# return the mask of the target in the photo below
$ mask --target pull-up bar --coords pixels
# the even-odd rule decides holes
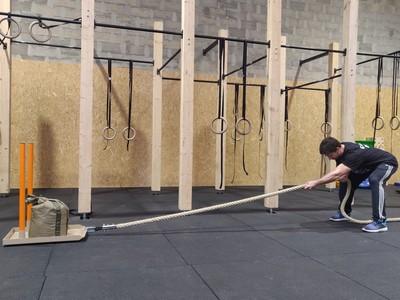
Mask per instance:
[[[284,88],[286,89],[281,89],[281,94],[285,93],[284,92],[296,89],[300,89],[309,85],[310,85],[314,84],[319,83],[333,79],[338,78],[342,76],[342,74],[337,74],[339,75],[336,75],[323,79],[307,83],[298,86],[288,87]]]
[[[220,82],[217,80],[208,80],[198,79],[194,79],[194,82],[201,83],[210,83],[217,84]],[[174,81],[180,81],[180,78],[170,77],[162,77],[163,80]],[[246,83],[247,86],[251,86],[256,87],[266,86],[267,85],[259,84]],[[238,85],[242,86],[244,84],[240,83],[228,82],[227,85]]]
[[[40,16],[38,15],[25,15],[21,14],[9,13],[0,12],[0,15],[3,15],[9,17],[17,17],[30,19],[46,21],[58,22],[62,23],[71,24],[81,24],[81,22],[80,18],[71,20],[69,19],[52,18]]]
[[[167,64],[175,58],[181,51],[181,49],[178,49],[172,56],[172,57],[167,60],[158,70],[157,68],[157,75],[159,75],[163,68],[165,68]]]
[[[389,53],[390,54],[383,55],[368,53],[364,53],[358,52],[357,55],[371,56],[375,56],[374,58],[370,59],[360,62],[359,62],[355,65],[359,65],[367,63],[378,59],[381,57],[393,58],[397,58],[396,54],[400,52],[400,50],[397,50],[397,51]],[[335,72],[342,70],[342,68],[337,68],[339,69],[335,69]]]
[[[320,58],[327,56],[330,53],[326,51],[324,52],[319,54],[306,59],[301,60],[299,61],[299,65],[302,66],[304,64]]]
[[[117,29],[123,29],[137,31],[145,32],[156,33],[168,34],[173,35],[182,36],[182,32],[177,32],[161,30],[145,28],[135,27],[112,24],[100,23],[95,22],[95,27],[101,27]]]
[[[219,40],[217,38],[214,42],[204,49],[203,50],[203,56],[204,56],[217,45]]]
[[[154,61],[147,61],[139,60],[127,59],[115,58],[103,57],[99,57],[95,56],[94,59],[101,60],[108,60],[124,62],[129,62],[138,63],[149,64],[154,65]]]
[[[268,56],[266,55],[263,56],[255,60],[250,63],[246,64],[246,67],[250,66],[266,58]],[[223,76],[224,78],[230,76],[228,75],[232,75],[232,74],[237,72],[243,69],[245,67],[243,66],[240,67],[228,73]]]
[[[281,47],[291,49],[307,50],[312,51],[318,51],[332,53],[340,53],[344,55],[346,55],[346,49],[342,50],[327,49],[321,48],[314,48],[298,46],[285,45],[281,45]]]

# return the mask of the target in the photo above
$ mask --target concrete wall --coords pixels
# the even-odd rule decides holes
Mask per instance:
[[[288,45],[316,48],[327,48],[331,41],[342,42],[342,22],[343,0],[282,0],[282,34],[286,36]],[[228,29],[230,37],[244,38],[252,40],[266,40],[266,32],[267,0],[227,0],[223,1],[204,0],[196,2],[196,34],[216,36],[219,29]],[[180,0],[95,0],[96,22],[144,28],[152,28],[154,20],[163,20],[165,30],[180,32]],[[359,6],[359,52],[376,53],[384,54],[400,50],[400,2],[395,0],[361,0]],[[100,56],[109,56],[148,60],[152,58],[152,41],[149,34],[135,31],[102,28],[97,27],[95,52]],[[32,1],[12,0],[13,11],[25,14],[71,19],[80,17],[80,0],[36,0]],[[287,80],[311,81],[326,77],[327,57],[298,68],[299,60],[316,55],[321,52],[288,49],[287,54]],[[31,46],[18,46],[14,48],[15,57],[26,59],[69,61],[79,60],[79,51]],[[80,41],[79,25],[63,25],[54,28],[51,43],[79,47]],[[196,70],[203,73],[215,73],[217,57],[215,52],[211,52],[207,57],[202,57],[201,50],[211,42],[208,40],[196,39]],[[357,83],[361,85],[370,85],[376,82],[377,62],[359,65]],[[241,45],[231,43],[230,47],[236,48],[230,52],[229,62],[231,70],[241,65]],[[179,37],[166,36],[165,59],[171,56],[180,46]],[[249,48],[249,61],[265,55],[265,46],[254,45]],[[265,61],[249,68],[249,73],[256,77],[265,76]],[[385,68],[383,85],[390,85],[391,65],[388,59]],[[27,33],[28,23],[23,28],[22,39],[29,40]],[[169,64],[170,69],[178,69],[178,59]],[[359,62],[371,58],[358,56]]]

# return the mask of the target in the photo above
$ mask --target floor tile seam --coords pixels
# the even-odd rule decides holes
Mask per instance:
[[[39,300],[43,292],[44,287],[48,277],[47,272],[51,259],[52,259],[55,246],[55,244],[53,244],[47,260],[46,265],[44,269],[43,275],[44,279],[41,286],[39,294],[39,298],[38,298]]]
[[[209,284],[197,270],[194,266],[195,265],[190,265],[190,266],[193,271],[199,278],[209,290],[215,297],[216,299],[220,299],[217,294],[214,290]]]
[[[163,235],[165,239],[166,239],[169,244],[174,250],[177,254],[182,260],[186,265],[190,265],[189,263],[180,252],[174,244],[168,237],[168,235],[164,234]]]
[[[302,257],[307,257],[304,254],[293,248],[292,248],[285,244],[273,238],[263,231],[261,229],[259,232],[263,235],[265,236],[276,243],[294,252]]]
[[[157,269],[170,268],[190,266],[190,264],[184,263],[172,263],[174,264],[162,265],[152,264],[146,265],[140,264],[134,265],[130,265],[126,267],[103,268],[92,269],[88,270],[66,271],[46,273],[45,275],[47,278],[51,278],[53,276],[58,276],[82,274],[89,274],[93,273],[97,274],[101,272],[107,272],[112,273],[120,271],[132,271],[133,269],[141,271],[143,270],[152,269]]]
[[[383,298],[390,300],[391,299],[381,294],[374,290],[362,283],[356,280],[337,270],[317,260],[310,256],[309,259],[326,268],[345,278],[346,278],[352,282],[382,297]]]
[[[191,234],[196,234],[215,233],[242,233],[251,232],[255,232],[259,231],[255,229],[250,226],[246,226],[249,228],[238,229],[234,230],[229,229],[223,230],[217,230],[209,229],[198,231],[187,231],[175,232],[163,231],[162,234],[169,235]]]
[[[213,262],[199,263],[193,263],[189,265],[195,268],[197,267],[208,266],[212,266],[237,264],[252,264],[265,263],[269,263],[279,261],[284,259],[287,260],[297,260],[300,258],[307,258],[305,259],[309,258],[305,256],[271,256],[273,257],[268,257],[264,259],[260,258],[256,259],[239,259],[228,261]]]
[[[386,242],[381,241],[373,238],[375,233],[374,233],[359,232],[355,234],[362,236],[363,237],[369,238],[367,239],[371,240],[375,242],[378,242],[386,246],[389,246],[397,249],[400,250],[400,246],[393,245]],[[390,251],[383,251],[386,252],[395,252],[398,250],[392,250]],[[379,233],[377,234],[381,234],[383,233]]]

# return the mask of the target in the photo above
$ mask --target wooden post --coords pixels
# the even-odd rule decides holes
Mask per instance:
[[[162,74],[157,74],[157,70],[163,65],[163,33],[154,33],[153,38],[153,57],[154,61],[153,72],[153,104],[152,127],[152,173],[151,190],[154,192],[159,192],[161,188],[161,157],[162,125]],[[154,30],[163,30],[163,22],[154,22]]]
[[[25,163],[26,158],[25,154],[26,150],[26,146],[25,143],[20,143],[20,148],[19,152],[20,156],[20,161],[19,184],[19,238],[25,238],[25,233],[26,211],[26,207],[25,203],[26,199],[26,182],[25,184],[26,176],[25,170],[26,168],[26,161]]]
[[[331,125],[332,132],[328,135],[333,137],[338,138],[339,130],[339,110],[340,104],[339,83],[339,79],[332,79],[328,81],[328,86],[330,90],[329,99],[329,105],[330,109],[328,113],[328,121]],[[336,76],[335,71],[339,66],[339,53],[330,52],[329,56],[328,77]],[[332,171],[336,168],[336,162],[333,160],[329,160],[326,165],[326,174]],[[339,43],[331,43],[329,49],[334,50],[339,50]],[[332,182],[327,184],[326,183],[326,187],[331,189],[336,187],[336,182]]]
[[[285,154],[284,135],[284,129],[285,123],[284,125],[285,111],[285,94],[283,93],[280,97],[280,114],[279,133],[280,137],[279,144],[279,163],[280,167],[279,172],[280,188],[283,188],[284,161]],[[281,70],[281,89],[285,89],[286,81],[286,48],[282,47],[281,50],[280,66]],[[282,35],[281,40],[281,45],[286,45],[286,37]]]
[[[358,12],[359,0],[344,0],[343,25],[343,46],[346,50],[346,56],[344,57],[344,61],[342,73],[342,91],[341,114],[341,124],[340,128],[341,134],[340,140],[344,141],[355,141],[355,124],[356,104],[356,100],[355,96],[356,92],[355,88],[356,80],[357,45],[358,21]]]
[[[265,193],[268,193],[279,190],[282,184],[280,181],[280,172],[281,167],[280,162],[279,147],[281,138],[280,133],[280,122],[282,122],[280,111],[281,107],[280,103],[281,99],[280,89],[281,85],[280,81],[281,77],[281,62],[280,58],[281,52],[281,1],[275,0],[268,0],[267,38],[270,42],[270,48],[268,57],[267,76],[268,80],[267,85],[266,118],[266,146],[265,157],[266,161],[265,166]],[[270,209],[278,207],[279,200],[278,196],[269,197],[264,200],[264,205]]]
[[[11,50],[11,42],[7,39],[3,40],[4,45],[1,46],[0,55],[0,109],[0,195],[8,195],[10,191],[10,130],[11,94],[11,65],[12,61]],[[0,0],[0,11],[5,12],[11,11],[11,0]],[[1,26],[3,26],[3,32],[7,32],[7,22],[2,22]]]
[[[192,207],[192,177],[193,155],[193,110],[194,88],[194,51],[195,39],[194,35],[195,21],[195,0],[183,0],[181,10],[182,22],[181,26],[183,35],[181,42],[181,88],[180,92],[181,98],[180,121],[180,150],[179,173],[179,210],[190,210]]]
[[[80,124],[79,147],[79,178],[78,213],[83,214],[91,213],[91,195],[92,173],[92,130],[93,108],[93,69],[94,47],[94,0],[82,1],[82,15],[81,38],[81,70],[80,101]]]
[[[215,190],[225,190],[225,176],[226,146],[226,132],[220,134],[216,134],[216,158],[215,181]],[[220,99],[224,99],[221,109],[223,112],[222,117],[226,117],[227,103],[227,82],[223,76],[220,83],[221,87],[221,95],[219,95]],[[225,62],[219,61],[218,70],[220,70],[220,64],[223,63],[223,74],[227,74],[227,60],[228,54],[227,43],[225,43],[224,48],[224,53],[223,57]],[[219,32],[219,37],[228,37],[228,31],[220,29]],[[220,53],[220,49],[218,49],[218,53]]]

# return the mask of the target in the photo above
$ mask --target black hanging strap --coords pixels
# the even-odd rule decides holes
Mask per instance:
[[[234,107],[233,111],[235,123],[236,124],[238,120],[239,107],[238,109],[239,101],[239,91],[240,85],[237,83],[235,83],[234,86],[235,87],[234,92]],[[236,155],[236,151],[237,141],[239,141],[241,139],[241,135],[240,134],[238,138],[238,133],[235,126],[235,128],[232,131],[232,132],[231,136],[234,141],[234,150],[233,159],[234,163],[233,170],[233,177],[231,183],[233,183],[235,178]]]
[[[285,141],[285,167],[287,170],[288,158],[288,148],[289,136],[289,132],[291,128],[291,124],[289,120],[289,103],[288,90],[286,86],[285,88],[285,106],[284,121]]]
[[[108,61],[108,75],[107,94],[107,107],[106,111],[107,127],[110,128],[111,128],[111,106],[112,88],[112,61],[110,58]]]
[[[382,85],[383,73],[383,57],[378,58],[378,64],[377,85],[377,91],[376,106],[375,117],[372,122],[372,126],[374,130],[373,133],[373,141],[375,141],[376,133],[377,130],[381,130],[384,126],[384,120],[380,115],[380,94]],[[378,120],[380,120],[382,124],[378,126]]]
[[[393,64],[392,85],[392,112],[390,122],[390,126],[392,130],[397,130],[400,126],[400,119],[398,115],[398,110],[399,88],[399,81],[398,83],[400,60],[400,51],[395,54],[397,57],[393,58]]]
[[[330,108],[329,103],[330,89],[326,89],[325,91],[324,89],[325,99],[325,107],[324,118],[324,122],[321,126],[321,132],[324,134],[324,138],[328,137],[332,130],[332,126],[330,122],[329,123],[329,118]],[[321,154],[321,159],[320,176],[322,177],[326,172],[326,167],[325,156]]]
[[[259,136],[259,164],[258,174],[261,179],[262,179],[262,176],[260,171],[261,165],[261,142],[263,139],[264,133],[265,113],[264,104],[265,106],[265,93],[266,87],[265,85],[261,85],[260,88],[260,113],[260,117]]]
[[[221,38],[219,40],[219,60],[218,83],[218,110],[217,117],[212,121],[211,126],[211,130],[216,134],[224,134],[227,129],[227,122],[225,116],[224,108],[224,104],[225,98],[223,85],[225,65],[225,39]],[[220,124],[219,128],[215,128]]]
[[[108,147],[108,143],[109,141],[114,139],[116,135],[115,127],[114,129],[111,125],[112,100],[112,60],[108,58],[108,69],[107,74],[108,72],[107,87],[106,109],[106,122],[107,124],[102,133],[103,136],[106,141],[106,145],[104,149],[102,150],[104,150]]]
[[[220,158],[221,162],[220,167],[220,184],[219,188],[222,189],[224,180],[223,181],[224,175],[224,164],[223,166],[224,148],[224,134],[227,128],[227,123],[225,118],[224,103],[225,99],[223,83],[225,66],[225,39],[221,38],[219,41],[219,69],[219,80],[218,84],[219,86],[218,113],[218,117],[221,121],[220,134]]]
[[[136,131],[135,130],[131,125],[132,104],[133,83],[133,62],[129,60],[129,94],[128,99],[129,97],[128,114],[128,123],[126,128],[124,129],[123,134],[124,137],[127,141],[127,151],[129,151],[129,145],[130,141],[134,139],[136,135]],[[127,132],[126,135],[128,136],[125,136],[125,132]]]
[[[332,126],[330,122],[329,121],[329,116],[330,108],[329,103],[330,89],[326,89],[324,92],[325,96],[325,107],[324,118],[324,122],[321,126],[321,130],[324,135],[324,137],[326,137],[330,134],[332,130]]]
[[[247,176],[249,174],[248,173],[246,169],[245,158],[245,137],[249,132],[250,134],[251,127],[249,122],[246,118],[246,99],[247,71],[247,45],[248,47],[247,41],[244,41],[243,46],[243,62],[242,60],[243,67],[242,71],[243,71],[243,78],[242,82],[243,86],[242,97],[242,116],[241,120],[244,121],[244,131],[239,133],[243,134],[243,143],[242,160],[242,164],[243,170]],[[249,123],[249,127],[248,131],[246,131],[246,123]]]

